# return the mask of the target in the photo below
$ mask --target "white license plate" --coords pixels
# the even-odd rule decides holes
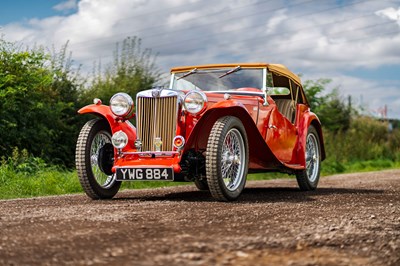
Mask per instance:
[[[171,168],[154,167],[150,168],[117,168],[116,173],[116,179],[119,181],[142,180],[148,180],[169,181],[173,181],[174,179],[173,169]]]

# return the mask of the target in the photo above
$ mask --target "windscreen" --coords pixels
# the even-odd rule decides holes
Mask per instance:
[[[173,90],[186,90],[221,91],[226,91],[248,87],[261,89],[263,82],[263,69],[259,68],[254,68],[248,69],[237,67],[231,69],[227,68],[215,70],[200,70],[194,69],[187,72],[175,73],[172,88]]]

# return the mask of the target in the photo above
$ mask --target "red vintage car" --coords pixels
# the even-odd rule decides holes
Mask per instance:
[[[99,118],[88,121],[81,130],[76,147],[76,165],[79,179],[83,189],[90,198],[97,199],[112,198],[118,191],[122,181],[148,180],[179,181],[193,181],[200,190],[208,190],[215,199],[221,201],[237,200],[244,189],[248,172],[281,172],[295,175],[301,190],[316,190],[320,175],[321,163],[325,156],[320,120],[311,112],[299,78],[283,65],[260,63],[242,63],[189,66],[172,68],[169,88],[157,88],[139,92],[136,96],[136,103],[127,93],[117,93],[111,98],[109,106],[103,105],[100,99],[94,99],[94,104],[86,106],[79,110],[80,114],[94,114]],[[136,127],[129,120],[135,118]]]

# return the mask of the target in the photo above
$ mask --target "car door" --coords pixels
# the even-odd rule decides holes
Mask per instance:
[[[295,126],[284,116],[280,113],[277,107],[274,107],[271,113],[269,120],[266,138],[266,142],[275,156],[282,162],[290,164],[292,160],[295,147],[297,140],[297,131]]]
[[[273,88],[287,88],[288,94],[286,95],[270,95],[275,101],[275,106],[272,106],[271,114],[269,118],[268,127],[266,137],[266,142],[275,156],[282,162],[290,165],[294,159],[293,157],[297,141],[297,130],[294,123],[295,119],[295,99],[293,94],[296,90],[292,88],[293,82],[287,77],[272,73]]]

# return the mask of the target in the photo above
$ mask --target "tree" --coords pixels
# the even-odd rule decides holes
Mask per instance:
[[[324,128],[334,132],[337,132],[341,130],[347,130],[350,125],[351,115],[353,112],[350,102],[348,107],[340,95],[337,88],[333,89],[330,93],[326,93],[326,86],[332,81],[329,79],[319,79],[317,80],[308,80],[304,82],[303,86],[309,103],[312,111],[316,113],[320,119],[321,123]]]
[[[332,92],[323,97],[321,101],[315,110],[319,116],[320,119],[323,126],[331,131],[336,132],[343,130],[345,131],[349,128],[351,119],[351,114],[352,112],[351,107],[346,105],[345,101],[341,98],[337,89],[334,89]]]
[[[72,167],[74,163],[75,141],[85,118],[75,113],[79,108],[91,102],[93,95],[108,100],[115,92],[124,91],[134,97],[139,90],[150,88],[160,75],[155,65],[155,57],[149,49],[142,50],[140,38],[126,38],[121,45],[117,44],[114,56],[114,62],[107,67],[104,74],[99,70],[88,90],[84,90],[85,82],[79,75],[80,67],[74,68],[72,57],[67,48],[68,42],[58,52],[54,49],[46,52],[44,48],[24,49],[14,43],[7,42],[0,37],[0,157],[12,155],[12,151],[16,148],[27,151],[34,156],[43,158],[48,162]]]
[[[53,156],[53,161],[63,164],[69,167],[74,165],[75,146],[79,131],[85,122],[83,118],[77,114],[77,110],[81,107],[81,103],[79,101],[80,92],[87,81],[80,76],[80,66],[74,67],[74,62],[72,59],[72,53],[68,51],[68,42],[58,51],[53,47],[51,53],[50,66],[49,70],[52,72],[53,78],[51,86],[52,90],[57,97],[56,100],[57,102],[55,106],[56,112],[52,113],[57,117],[53,117],[53,124],[54,128],[57,132],[54,139],[55,143],[57,143],[57,149],[54,151],[57,156]]]
[[[325,86],[329,84],[332,81],[329,79],[320,79],[316,80],[306,80],[303,84],[304,89],[306,93],[308,102],[309,102],[311,109],[312,110],[316,110],[323,100],[325,98],[321,95],[325,90]]]
[[[18,51],[13,44],[1,40],[0,47],[0,131],[1,141],[0,145],[1,155],[9,155],[14,147],[24,148],[40,152],[39,146],[43,143],[41,137],[50,133],[47,129],[47,127],[43,128],[40,116],[45,116],[45,110],[48,106],[47,102],[50,94],[50,88],[52,80],[51,73],[45,70],[44,63],[46,57],[42,51],[36,51],[31,53],[24,51]]]
[[[114,54],[114,59],[112,63],[108,65],[103,74],[101,64],[99,63],[98,68],[94,70],[94,78],[91,87],[83,92],[81,101],[87,104],[92,102],[93,97],[101,98],[104,101],[108,101],[115,93],[120,92],[128,93],[133,98],[135,98],[137,92],[143,90],[150,89],[154,83],[159,79],[160,73],[155,65],[156,55],[153,54],[151,49],[142,49],[141,44],[141,39],[136,37],[127,37],[121,44],[117,42]]]
[[[75,120],[78,96],[77,91],[77,82],[70,76],[70,70],[65,63],[66,45],[58,55],[54,54],[52,59],[50,54],[45,52],[43,48],[37,48],[29,50],[24,50],[14,44],[0,39],[0,156],[10,156],[15,146],[20,150],[26,149],[32,155],[43,158],[50,162],[72,166],[74,155],[74,150],[73,146],[78,125]]]

